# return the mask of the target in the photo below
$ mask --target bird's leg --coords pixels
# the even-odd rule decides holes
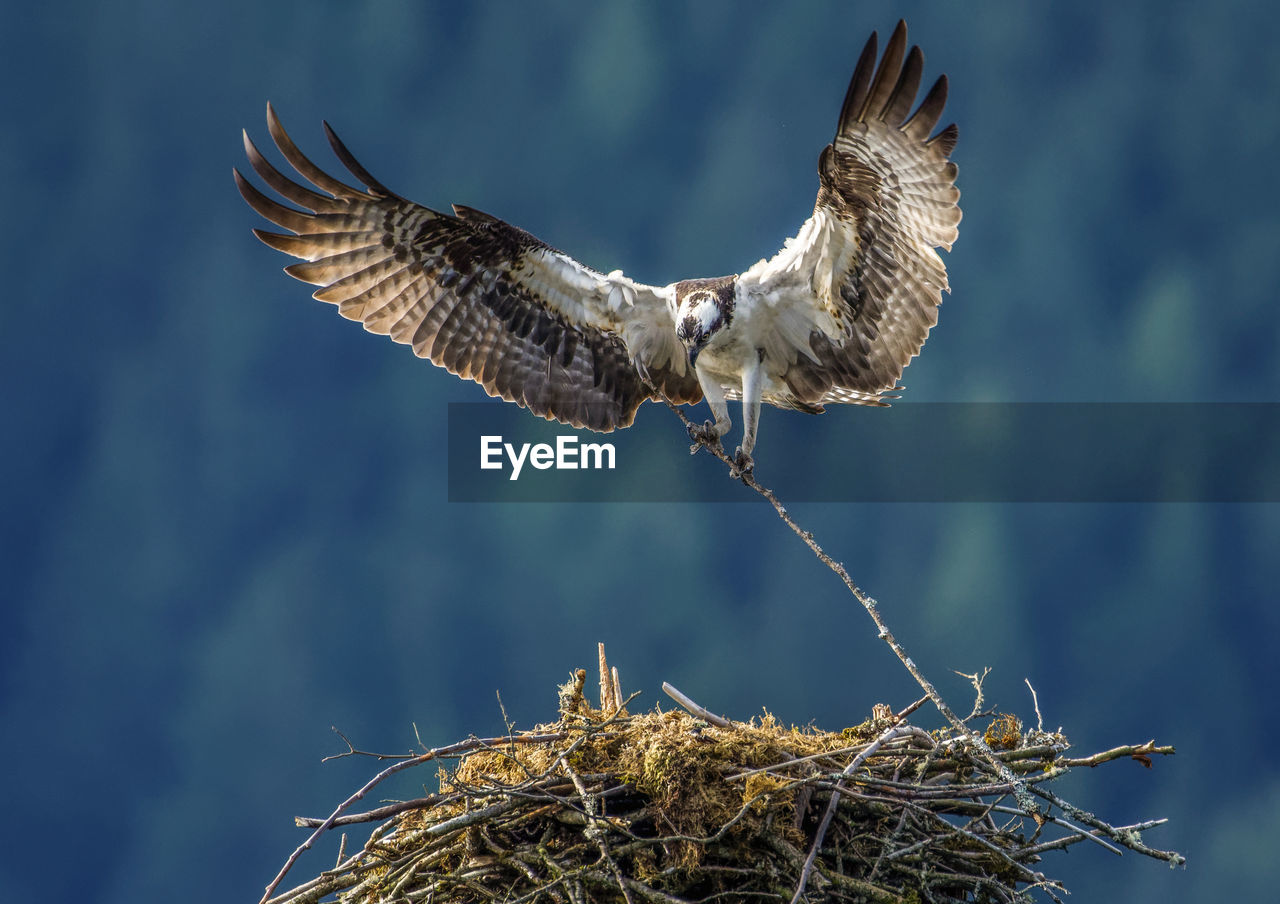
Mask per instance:
[[[694,453],[703,446],[716,447],[720,445],[720,438],[730,429],[731,425],[723,389],[718,381],[697,369],[696,371],[703,394],[714,417],[714,422],[707,421],[701,426],[695,425],[689,430],[690,438],[695,442],[690,451]]]
[[[734,457],[735,476],[750,473],[753,469],[753,460],[751,456],[756,437],[759,420],[761,401],[762,368],[758,355],[753,362],[742,372],[742,404],[744,428],[743,440]]]

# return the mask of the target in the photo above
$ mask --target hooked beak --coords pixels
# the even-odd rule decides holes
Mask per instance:
[[[688,360],[691,367],[696,367],[696,361],[701,351],[701,346],[691,346],[687,351]]]

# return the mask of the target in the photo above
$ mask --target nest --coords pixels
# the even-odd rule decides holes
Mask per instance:
[[[883,705],[861,724],[835,732],[781,725],[767,713],[747,724],[715,717],[685,699],[690,709],[629,715],[609,671],[602,668],[602,707],[593,709],[583,697],[583,670],[561,689],[559,720],[530,731],[467,741],[403,759],[362,788],[329,818],[298,821],[316,829],[268,891],[268,897],[297,857],[325,830],[360,823],[379,823],[357,853],[339,852],[337,865],[271,902],[314,902],[326,897],[362,904],[425,901],[453,904],[495,902],[666,904],[701,901],[1015,901],[1036,887],[1055,899],[1062,886],[1036,868],[1045,853],[1087,841],[1180,862],[1178,855],[1145,847],[1138,832],[1164,820],[1116,828],[1072,807],[1044,787],[1073,768],[1131,757],[1149,766],[1153,755],[1174,752],[1149,742],[1077,759],[1066,757],[1067,739],[1057,731],[1025,730],[1013,715],[983,716],[982,746],[969,733],[923,730]],[[392,772],[432,764],[438,771],[439,792],[362,813],[346,813],[350,805]]]

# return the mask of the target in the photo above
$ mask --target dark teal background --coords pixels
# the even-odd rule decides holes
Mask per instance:
[[[775,251],[811,211],[817,163],[865,36],[905,16],[926,55],[926,77],[949,73],[964,215],[940,325],[905,377],[911,401],[1280,402],[1279,23],[1266,3],[734,3],[310,3],[21,4],[0,24],[0,161],[5,282],[0,290],[0,713],[4,814],[0,824],[0,901],[253,901],[302,836],[291,817],[324,814],[376,768],[369,761],[318,762],[343,748],[330,725],[372,750],[445,742],[502,729],[495,689],[519,727],[554,717],[555,685],[606,641],[626,687],[651,706],[666,679],[712,709],[745,719],[766,706],[784,720],[836,727],[863,720],[877,701],[904,706],[918,691],[841,587],[761,504],[447,504],[447,404],[484,395],[345,321],[278,270],[287,262],[248,234],[262,223],[234,192],[242,126],[265,145],[264,104],[270,98],[303,149],[330,165],[319,122],[327,117],[365,165],[394,190],[438,208],[459,201],[505,217],[593,266],[653,283],[738,271]],[[958,709],[968,709],[967,673],[989,666],[988,701],[1030,717],[1029,677],[1050,727],[1064,726],[1081,753],[1154,738],[1180,750],[1148,771],[1129,761],[1071,776],[1059,790],[1114,822],[1170,817],[1147,841],[1188,854],[1187,871],[1087,846],[1043,863],[1084,901],[1180,902],[1269,898],[1280,831],[1277,670],[1280,510],[1274,505],[799,504],[791,510],[876,598],[897,636]],[[861,449],[830,441],[840,423],[881,413],[841,408],[819,418],[766,410],[756,454],[761,476],[786,481],[788,444],[809,443],[822,470],[857,469]],[[681,468],[686,440],[669,412],[649,407],[640,416],[667,428]],[[331,864],[329,850],[304,858],[295,880]],[[412,775],[384,795],[413,795]]]

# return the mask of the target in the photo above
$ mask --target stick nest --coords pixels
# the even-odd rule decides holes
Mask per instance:
[[[316,902],[329,895],[360,904],[424,901],[453,904],[495,902],[666,904],[700,901],[1015,901],[1036,887],[1056,900],[1063,886],[1036,870],[1043,853],[1088,840],[1119,853],[1122,847],[1179,864],[1179,855],[1146,848],[1138,833],[1164,820],[1115,828],[1061,800],[1043,786],[1073,768],[1131,757],[1150,767],[1152,755],[1173,753],[1150,742],[1072,760],[1062,733],[1023,729],[1015,716],[997,715],[980,734],[991,753],[1018,778],[1009,783],[969,734],[919,729],[881,705],[865,723],[834,732],[783,726],[767,713],[747,724],[679,710],[628,715],[614,685],[611,703],[594,710],[582,696],[582,671],[561,690],[559,721],[499,738],[466,741],[405,759],[361,790],[326,820],[298,820],[321,831],[362,822],[380,822],[359,853],[340,851],[337,866],[271,901]],[[435,762],[440,792],[361,814],[343,811],[389,772]]]

